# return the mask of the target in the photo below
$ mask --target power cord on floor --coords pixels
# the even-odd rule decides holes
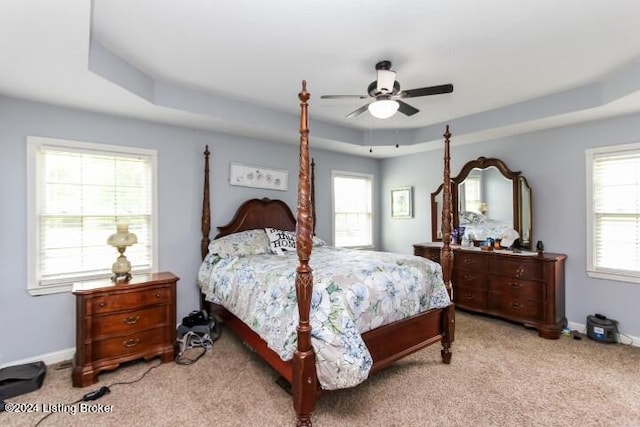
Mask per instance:
[[[616,330],[618,334],[618,340],[621,344],[628,345],[633,345],[634,341],[630,336],[623,333],[619,331],[620,330],[616,328]],[[628,338],[629,342],[622,342],[624,341],[620,338],[623,337]]]
[[[107,386],[103,386],[96,390],[94,390],[85,394],[79,399],[71,403],[63,405],[66,406],[70,406],[75,405],[81,402],[87,402],[96,400],[111,392],[111,388],[118,385],[126,385],[135,383],[142,380],[150,371],[160,366],[162,362],[150,367],[138,378],[134,380],[130,381],[126,381],[116,382],[111,384]],[[56,412],[50,412],[43,417],[36,423],[36,427],[40,425],[43,421]]]

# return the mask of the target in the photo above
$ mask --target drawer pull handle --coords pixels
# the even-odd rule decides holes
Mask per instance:
[[[520,310],[522,308],[521,304],[517,303],[512,303],[511,306],[514,310]]]
[[[123,322],[128,325],[132,325],[136,323],[137,323],[140,318],[140,316],[138,315],[136,316],[130,316],[123,319]]]
[[[464,258],[463,262],[468,265],[471,264],[472,264],[476,261],[474,259],[468,258]]]
[[[525,272],[525,268],[522,266],[518,266],[520,267],[516,268],[514,275],[517,278],[521,278],[523,277]]]
[[[473,281],[475,277],[472,275],[467,274],[465,275],[464,276],[464,280],[467,281]]]
[[[160,298],[161,296],[161,295],[158,291],[155,295],[156,298]]]
[[[101,307],[105,307],[106,306],[106,302],[102,301],[104,302],[100,302],[99,306]]]
[[[474,297],[473,293],[466,293],[465,295],[465,299],[469,300],[473,300],[474,298]]]
[[[509,282],[509,286],[513,288],[519,289],[523,287],[523,284],[519,282]]]
[[[140,341],[139,337],[135,339],[130,339],[126,341],[123,342],[123,346],[127,348],[131,348],[137,345]]]

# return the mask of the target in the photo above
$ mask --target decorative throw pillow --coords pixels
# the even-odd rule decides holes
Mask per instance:
[[[284,255],[286,251],[296,251],[296,237],[294,232],[281,230],[270,228],[265,228],[266,235],[268,236],[270,250],[275,254],[280,255]]]
[[[237,256],[256,255],[270,252],[269,240],[264,229],[253,229],[231,234],[215,240],[209,244],[209,252],[217,255],[222,258]]]

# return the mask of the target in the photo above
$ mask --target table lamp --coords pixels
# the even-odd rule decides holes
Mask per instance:
[[[117,231],[108,238],[107,243],[111,246],[117,248],[119,255],[115,263],[113,263],[112,268],[113,275],[110,280],[117,282],[128,281],[131,277],[131,264],[125,256],[124,254],[126,247],[137,243],[137,237],[134,233],[130,233],[128,229],[128,224],[124,223],[117,223]]]

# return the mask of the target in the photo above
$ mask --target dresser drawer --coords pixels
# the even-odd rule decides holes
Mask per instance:
[[[544,296],[544,289],[547,285],[541,282],[525,280],[503,276],[496,276],[490,281],[489,288],[490,291],[501,293],[511,296],[527,298],[538,300],[542,300]]]
[[[455,286],[454,291],[454,303],[459,306],[464,308],[481,309],[483,310],[486,309],[487,303],[487,292],[483,290],[477,289],[458,286]]]
[[[431,260],[437,263],[440,263],[440,248],[429,248],[417,246],[414,246],[414,255],[420,256],[427,259]]]
[[[472,270],[454,269],[452,276],[452,281],[455,287],[459,287],[472,288],[486,290],[487,288],[487,276],[485,272]]]
[[[491,270],[492,274],[502,275],[520,279],[542,279],[543,275],[543,263],[524,259],[521,260],[517,259],[510,260],[496,258],[491,261]]]
[[[125,357],[131,355],[142,353],[151,348],[171,342],[170,338],[165,327],[160,327],[137,333],[94,341],[92,345],[94,360]]]
[[[152,289],[113,294],[107,294],[95,297],[88,300],[87,314],[90,315],[109,313],[124,310],[129,310],[151,305],[160,304],[168,304],[171,302],[172,292],[169,287],[159,287]]]
[[[122,334],[129,334],[133,332],[137,332],[167,323],[168,319],[167,307],[162,305],[145,309],[101,316],[97,316],[92,319],[92,336],[96,339],[107,336]]]
[[[461,250],[455,252],[454,259],[454,269],[459,269],[474,270],[478,271],[487,272],[489,267],[489,263],[487,257],[483,255],[472,253]]]
[[[504,296],[496,299],[497,307],[504,316],[522,319],[531,319],[538,320],[542,318],[543,314],[543,306],[542,301],[525,298],[523,298]]]

